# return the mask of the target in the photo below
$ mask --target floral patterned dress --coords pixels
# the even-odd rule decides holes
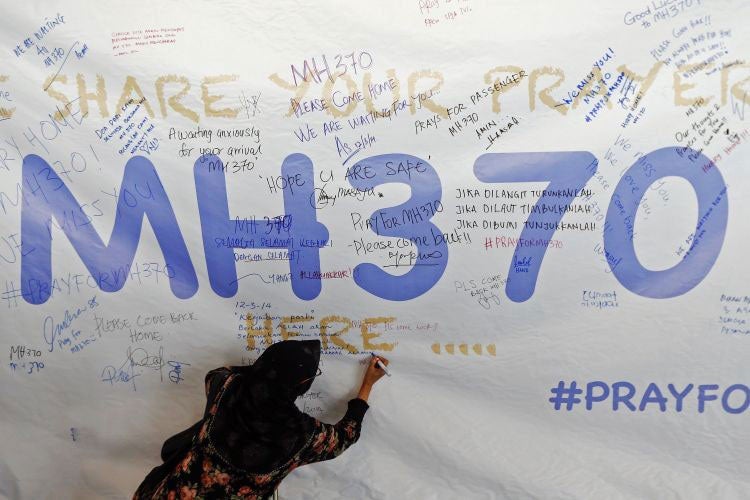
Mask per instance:
[[[210,438],[213,421],[222,398],[237,375],[224,367],[210,373],[206,380],[208,394],[211,375],[220,375],[225,379],[212,401],[207,402],[208,411],[198,434],[194,437],[192,446],[170,473],[151,491],[145,491],[145,481],[134,494],[134,499],[197,499],[262,499],[270,496],[285,476],[301,465],[332,459],[339,455],[359,438],[363,416],[369,407],[365,401],[358,399],[349,400],[348,411],[337,424],[326,424],[314,419],[314,430],[303,447],[285,463],[270,472],[256,473],[245,470],[232,464],[221,451],[214,446]]]

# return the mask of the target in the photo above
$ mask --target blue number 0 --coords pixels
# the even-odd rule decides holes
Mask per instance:
[[[682,148],[667,147],[656,150],[641,158],[625,172],[614,192],[607,211],[604,238],[605,252],[617,258],[618,264],[614,266],[610,263],[613,273],[622,285],[638,295],[653,298],[667,298],[685,294],[704,279],[714,264],[721,250],[726,230],[728,214],[727,188],[719,171],[704,155],[688,150],[690,154],[685,157]],[[699,217],[690,247],[685,253],[681,262],[666,270],[652,271],[643,267],[636,256],[633,239],[635,218],[639,204],[646,191],[652,183],[666,176],[682,177],[691,184],[697,196]],[[709,169],[703,170],[703,165],[712,165]]]

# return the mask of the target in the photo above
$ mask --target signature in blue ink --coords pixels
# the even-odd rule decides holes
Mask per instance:
[[[184,379],[181,375],[182,369],[182,365],[190,366],[190,364],[172,360],[171,359],[167,364],[173,368],[169,373],[169,378],[171,382],[177,384]]]
[[[85,312],[98,306],[95,295],[87,301],[87,305],[78,308],[73,312],[66,308],[62,322],[56,323],[53,317],[49,314],[45,319],[43,325],[43,337],[48,346],[48,351],[53,353],[56,343],[59,348],[71,343],[70,337],[63,338],[59,338],[65,335],[66,331],[73,323],[77,319]],[[74,334],[75,337],[79,336]],[[80,334],[79,330],[77,333]]]

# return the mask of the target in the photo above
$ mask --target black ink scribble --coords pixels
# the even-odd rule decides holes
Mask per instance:
[[[73,51],[74,47],[80,42],[76,41],[70,48],[67,53],[63,61],[55,74],[49,82],[51,82],[42,90],[47,91],[48,89],[55,80],[56,78],[59,74],[67,61],[68,58]]]
[[[113,386],[116,382],[131,383],[133,391],[137,391],[135,383],[135,378],[142,375],[146,371],[158,372],[160,376],[160,380],[164,381],[163,367],[167,366],[171,368],[168,374],[168,379],[176,384],[185,379],[182,376],[182,366],[190,366],[189,363],[173,360],[165,361],[162,345],[157,354],[151,354],[144,348],[133,348],[129,346],[126,352],[126,360],[118,369],[111,365],[106,366],[101,373],[101,381],[108,382]],[[136,368],[142,369],[136,372]]]
[[[271,284],[273,282],[267,281],[265,280],[262,275],[261,275],[257,273],[250,273],[240,277],[233,281],[229,282],[229,286],[230,286],[239,282],[240,280],[250,276],[256,276],[260,278],[263,282],[267,284]]]

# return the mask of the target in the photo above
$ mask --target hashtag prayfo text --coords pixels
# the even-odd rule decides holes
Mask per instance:
[[[750,386],[738,383],[728,385],[687,383],[680,384],[651,382],[641,386],[625,381],[609,383],[602,381],[591,381],[580,385],[576,380],[568,382],[562,380],[550,389],[552,396],[548,400],[556,411],[564,410],[571,411],[576,406],[582,404],[586,410],[609,409],[613,411],[636,412],[696,412],[701,413],[720,410],[730,414],[741,414],[750,408]]]

